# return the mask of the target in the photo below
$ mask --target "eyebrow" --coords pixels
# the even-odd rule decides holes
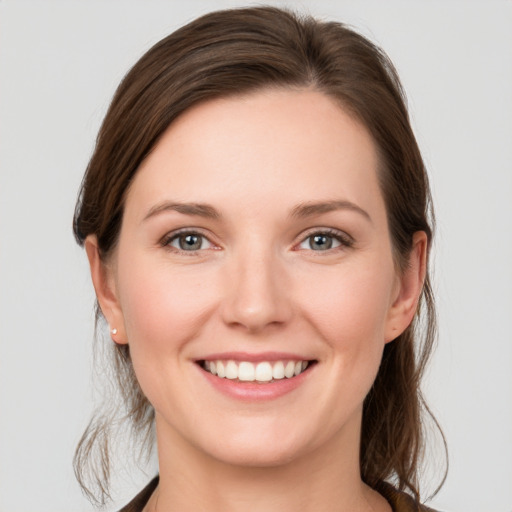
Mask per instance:
[[[177,202],[165,201],[152,207],[142,220],[145,221],[150,218],[167,211],[174,211],[182,214],[202,217],[212,219],[219,219],[221,216],[217,210],[211,205],[200,203],[183,203]]]
[[[318,202],[308,202],[302,203],[293,208],[290,216],[302,219],[312,216],[339,210],[349,210],[360,214],[372,223],[372,220],[369,213],[354,203],[346,200],[330,200],[332,201]]]
[[[363,209],[354,203],[346,200],[332,200],[321,202],[309,202],[301,203],[293,208],[290,216],[301,219],[334,211],[341,210],[350,210],[360,214],[372,223],[370,215]],[[202,217],[217,220],[221,218],[220,214],[213,206],[203,203],[185,203],[165,201],[152,207],[144,217],[143,221],[167,211],[174,211],[182,214]]]

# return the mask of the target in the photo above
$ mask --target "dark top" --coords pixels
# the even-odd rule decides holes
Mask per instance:
[[[398,491],[390,485],[386,483],[382,483],[379,487],[378,491],[390,504],[393,512],[435,512],[434,510],[422,505],[416,505],[413,499],[408,494]],[[141,512],[158,485],[159,477],[157,476],[128,504],[118,512]]]

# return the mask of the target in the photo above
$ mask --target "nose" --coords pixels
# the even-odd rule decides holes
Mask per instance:
[[[239,253],[226,271],[226,283],[227,292],[224,298],[222,308],[222,314],[224,322],[232,327],[240,328],[253,333],[261,332],[271,327],[276,327],[286,324],[292,316],[292,309],[289,284],[282,263],[276,255],[271,254],[271,251],[253,251]]]

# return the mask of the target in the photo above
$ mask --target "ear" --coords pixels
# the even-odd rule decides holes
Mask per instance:
[[[95,235],[89,235],[85,241],[85,248],[89,262],[91,275],[97,299],[102,312],[109,326],[111,338],[116,344],[126,344],[127,340],[123,314],[117,295],[113,269],[101,259],[97,239]]]
[[[413,246],[410,255],[407,267],[397,278],[397,284],[393,296],[393,301],[388,314],[385,339],[386,343],[392,341],[405,331],[412,321],[416,312],[420,296],[422,291],[426,273],[428,240],[425,232],[420,231],[413,234]]]

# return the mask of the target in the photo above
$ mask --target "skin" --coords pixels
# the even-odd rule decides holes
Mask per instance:
[[[137,173],[127,195],[119,243],[107,262],[100,261],[95,236],[87,237],[86,246],[97,296],[109,324],[117,329],[116,343],[129,343],[135,371],[141,387],[155,409],[161,483],[145,510],[279,511],[392,510],[384,499],[361,482],[359,471],[359,444],[363,401],[376,376],[385,344],[398,336],[413,319],[425,275],[426,235],[416,232],[407,270],[399,275],[394,264],[384,202],[377,180],[378,161],[375,145],[367,130],[324,94],[311,90],[266,90],[241,97],[214,100],[192,108],[171,125]],[[254,354],[271,351],[292,352],[315,362],[296,389],[278,398],[258,402],[238,400],[218,392],[195,361],[211,353],[238,351]],[[176,230],[189,230],[204,236],[198,250],[181,251]],[[182,208],[169,207],[169,203],[206,204],[215,209],[216,217]],[[324,234],[333,247],[323,250],[311,244],[314,234]],[[331,208],[304,209],[304,205],[330,203]]]

